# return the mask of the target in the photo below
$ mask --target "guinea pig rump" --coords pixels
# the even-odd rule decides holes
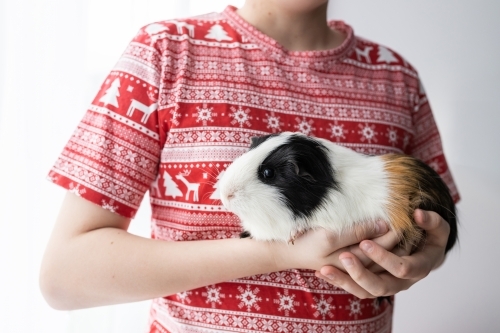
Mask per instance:
[[[381,156],[384,162],[389,191],[387,202],[387,212],[393,230],[397,232],[402,241],[415,246],[419,244],[423,237],[423,233],[413,220],[413,216],[415,209],[419,208],[436,212],[445,220],[450,224],[450,234],[446,250],[447,252],[455,244],[457,237],[457,231],[456,208],[448,188],[444,182],[436,172],[430,167],[421,161],[410,156],[399,154],[387,154]]]

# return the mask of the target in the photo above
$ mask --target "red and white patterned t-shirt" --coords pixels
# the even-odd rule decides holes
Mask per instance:
[[[224,210],[219,200],[218,181],[231,161],[246,151],[253,136],[284,131],[296,131],[327,139],[366,154],[405,153],[418,157],[438,171],[458,201],[458,195],[444,157],[438,131],[417,73],[402,57],[390,49],[355,36],[351,27],[341,22],[331,22],[332,27],[346,34],[347,38],[339,48],[326,51],[290,52],[242,20],[231,6],[223,12],[187,19],[153,23],[141,29],[111,72],[49,174],[52,181],[107,209],[127,217],[133,217],[146,191],[150,191],[152,210],[152,238],[168,241],[183,241],[237,237],[241,231],[237,218]],[[391,330],[392,306],[372,300],[361,300],[316,278],[311,270],[289,270],[249,277],[184,292],[154,300],[151,310],[150,332],[387,332]]]

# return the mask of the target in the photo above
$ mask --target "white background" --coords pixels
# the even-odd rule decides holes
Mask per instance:
[[[64,191],[46,181],[45,176],[69,137],[105,76],[139,28],[152,21],[222,10],[228,2],[240,6],[244,0],[72,0],[0,0],[0,313],[0,332],[83,332],[144,332],[147,324],[148,302],[68,312],[55,311],[46,305],[38,289],[38,272],[41,258]],[[330,18],[342,19],[353,26],[357,34],[389,46],[404,56],[420,71],[444,141],[445,151],[462,197],[459,209],[461,219],[459,248],[453,250],[444,266],[410,289],[397,295],[394,332],[500,332],[500,319],[497,300],[500,296],[498,277],[500,218],[496,210],[500,200],[500,96],[500,45],[500,2],[493,0],[423,0],[415,1],[331,0]],[[149,235],[148,206],[146,200],[138,217],[132,224],[132,233]]]

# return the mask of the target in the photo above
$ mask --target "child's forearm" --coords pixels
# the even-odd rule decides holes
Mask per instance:
[[[51,306],[58,309],[73,309],[137,301],[165,296],[182,291],[252,275],[293,268],[305,268],[318,270],[325,265],[341,266],[337,256],[351,245],[387,233],[386,223],[370,224],[363,224],[350,231],[337,236],[322,229],[309,231],[297,239],[293,245],[280,242],[260,242],[248,238],[200,241],[169,242],[144,238],[130,234],[127,230],[130,220],[108,211],[69,192],[64,201],[46,250],[40,272],[40,285],[43,295]]]
[[[58,309],[73,309],[137,301],[169,295],[178,292],[237,278],[277,270],[268,244],[254,241],[250,239],[230,239],[209,241],[169,242],[147,239],[130,234],[123,230],[114,228],[102,228],[78,235],[58,248],[48,248],[46,256],[53,258],[49,263],[43,266],[41,278],[45,283],[42,289],[49,304]],[[49,253],[55,250],[59,253]]]

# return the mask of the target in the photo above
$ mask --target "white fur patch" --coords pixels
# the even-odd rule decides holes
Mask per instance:
[[[339,183],[340,190],[329,190],[327,204],[320,208],[309,221],[312,225],[322,227],[334,231],[341,231],[358,223],[380,220],[389,221],[386,206],[389,192],[387,179],[383,160],[376,156],[367,156],[323,139],[317,139],[329,149],[329,158],[335,171],[335,180]]]

